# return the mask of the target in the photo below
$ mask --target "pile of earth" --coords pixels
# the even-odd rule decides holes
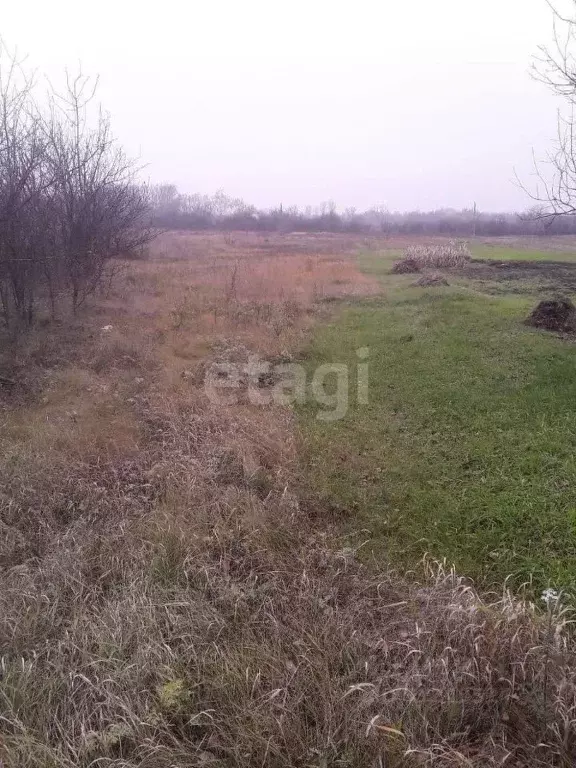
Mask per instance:
[[[572,332],[576,331],[576,306],[568,299],[553,299],[541,301],[535,308],[526,320],[526,324],[534,327],[551,331],[564,332]]]
[[[448,286],[449,284],[445,277],[439,273],[430,273],[421,276],[415,283],[414,286],[425,287],[433,287]]]
[[[395,274],[404,274],[417,273],[421,271],[421,267],[419,263],[416,259],[409,257],[405,257],[400,260],[395,262],[392,267],[391,272]]]

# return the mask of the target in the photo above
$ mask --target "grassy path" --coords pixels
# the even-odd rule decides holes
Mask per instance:
[[[510,575],[516,586],[531,579],[537,591],[549,584],[576,592],[576,346],[522,325],[521,321],[535,301],[530,296],[506,295],[495,297],[460,288],[420,289],[410,287],[411,277],[388,276],[390,256],[366,256],[363,268],[382,277],[384,296],[346,306],[335,324],[319,329],[309,352],[310,366],[330,361],[355,363],[357,347],[370,347],[370,402],[365,406],[352,405],[345,419],[329,424],[317,421],[313,407],[301,409],[302,431],[312,482],[325,497],[353,512],[351,526],[370,528],[375,550],[408,564],[425,553],[454,562],[459,570],[486,584],[499,584]]]

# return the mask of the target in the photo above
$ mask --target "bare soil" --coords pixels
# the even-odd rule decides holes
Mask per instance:
[[[576,263],[571,263],[551,260],[547,261],[498,261],[474,259],[457,270],[453,270],[454,274],[482,283],[483,290],[490,293],[500,293],[503,289],[507,292],[522,293],[546,293],[553,294],[571,292],[576,292]],[[505,286],[498,287],[498,283],[504,283]]]

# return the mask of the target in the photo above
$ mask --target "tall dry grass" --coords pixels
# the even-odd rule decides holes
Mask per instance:
[[[376,290],[343,254],[325,253],[317,242],[275,260],[251,244],[213,236],[206,251],[180,235],[166,235],[148,261],[132,263],[119,284],[76,328],[50,329],[4,357],[17,386],[4,393],[1,415],[0,539],[0,758],[6,768],[261,766],[565,766],[574,765],[575,680],[573,646],[566,618],[558,611],[541,614],[507,594],[482,600],[469,584],[439,566],[426,566],[410,577],[397,574],[384,563],[363,564],[341,533],[341,520],[301,482],[292,414],[282,408],[212,407],[203,396],[201,382],[182,374],[235,343],[265,354],[297,349],[322,306],[321,297]],[[269,304],[280,319],[276,327],[261,307]]]
[[[443,244],[415,244],[409,246],[405,249],[404,256],[393,265],[392,273],[413,273],[428,268],[453,268],[462,266],[472,259],[468,244],[464,241],[451,241]]]

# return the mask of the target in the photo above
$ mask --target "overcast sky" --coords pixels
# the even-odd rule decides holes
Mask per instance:
[[[99,99],[112,117],[114,131],[129,152],[140,156],[149,180],[175,183],[182,191],[210,193],[219,188],[261,206],[319,203],[328,200],[362,209],[378,203],[398,210],[469,206],[475,199],[482,210],[509,210],[526,207],[530,201],[514,184],[514,170],[528,180],[533,149],[543,156],[554,135],[558,100],[528,75],[532,56],[551,36],[551,13],[544,0],[292,0],[194,0],[175,2],[34,0],[18,4],[4,0],[1,7],[0,32],[5,42],[29,54],[30,63],[53,78],[66,66],[100,75]]]

